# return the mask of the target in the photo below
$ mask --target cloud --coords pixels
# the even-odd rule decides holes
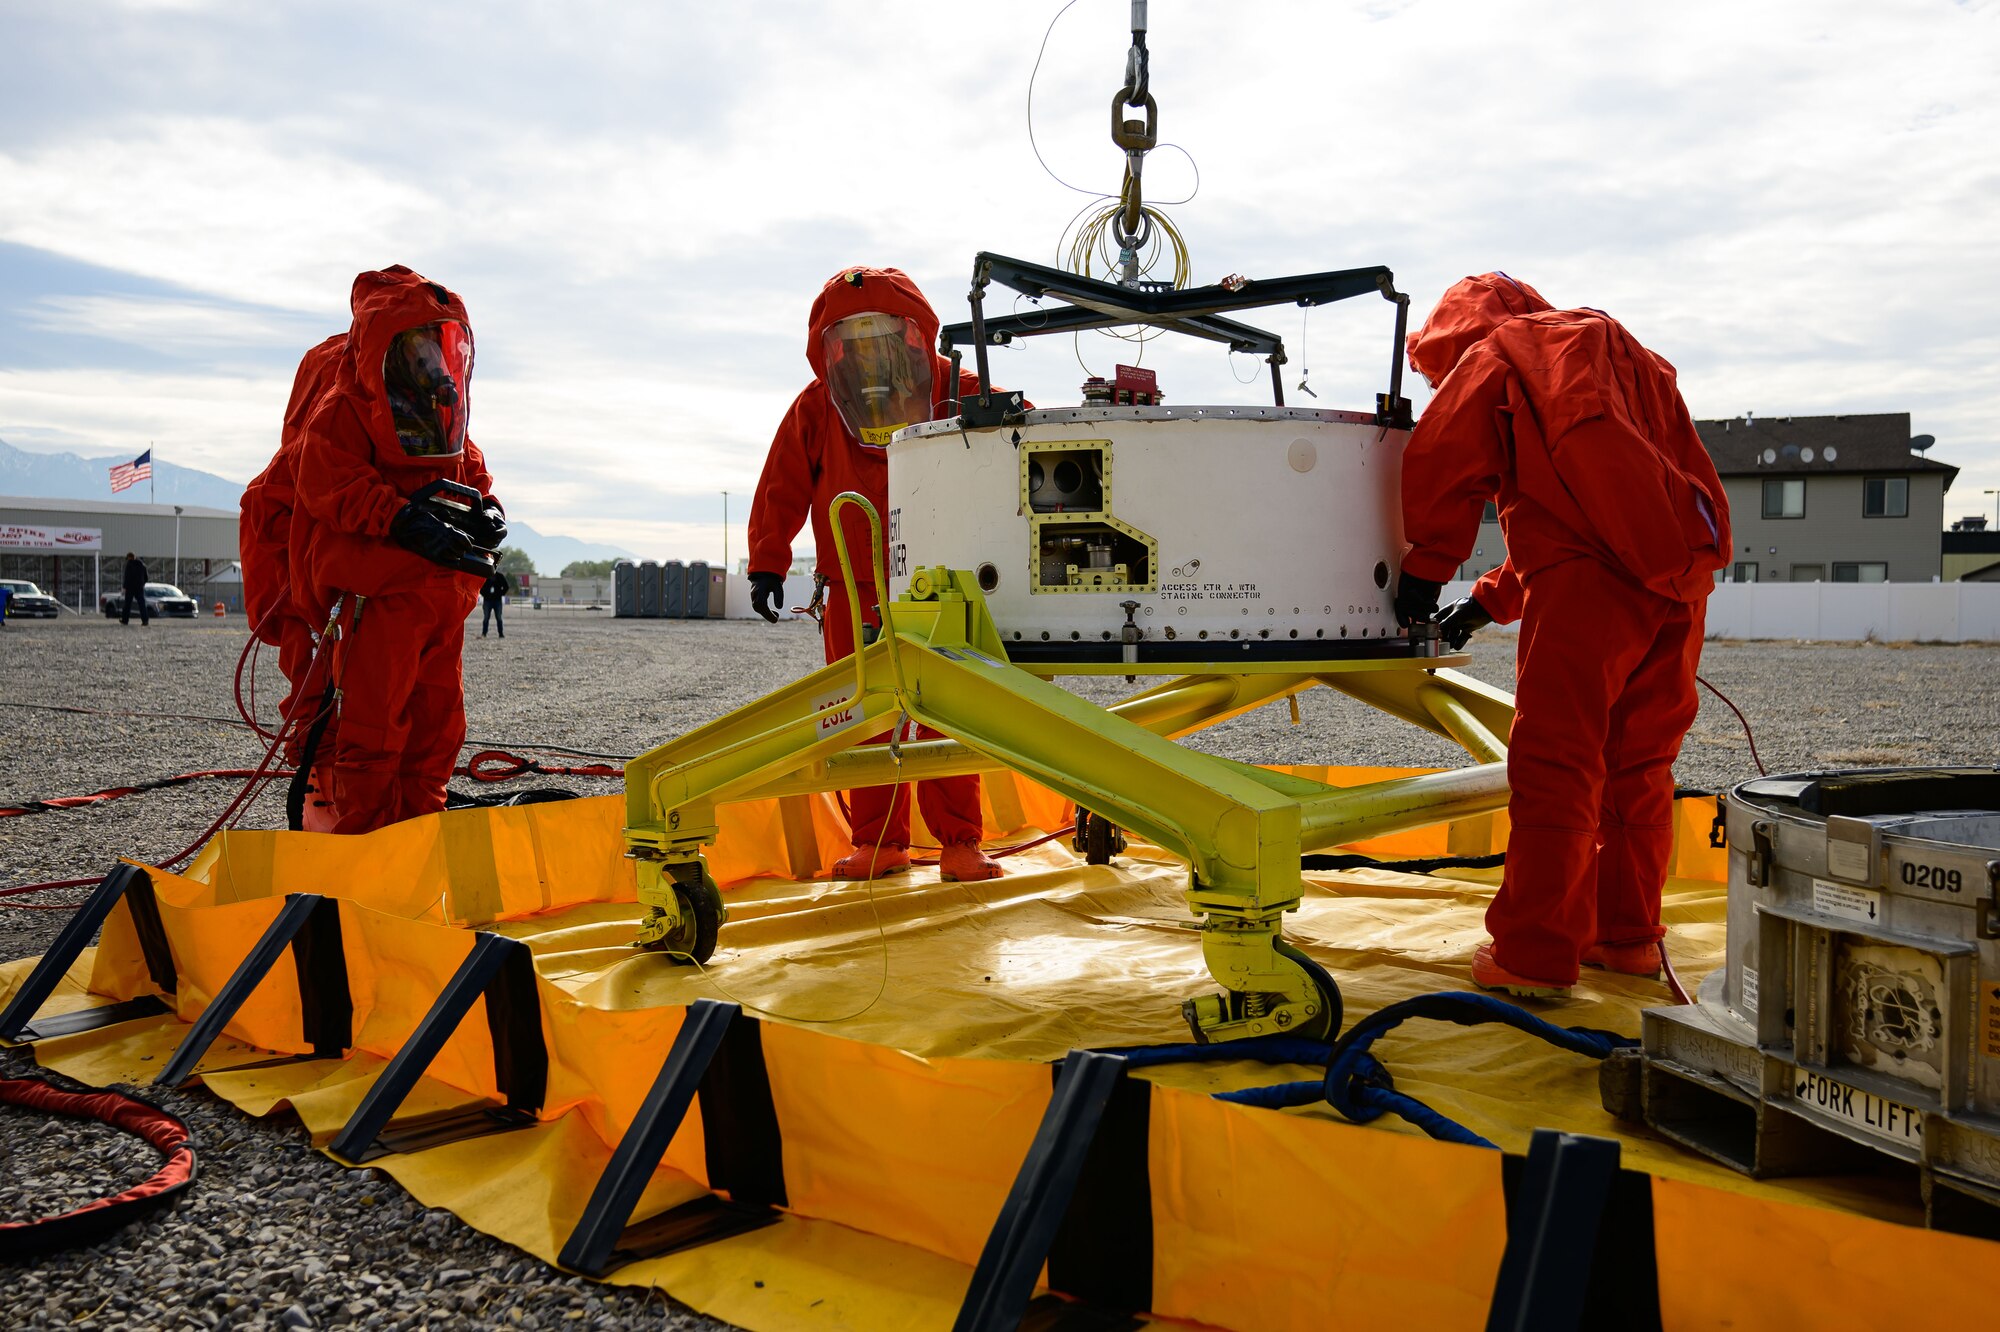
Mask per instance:
[[[959,10],[911,1],[837,10],[800,1],[755,7],[495,4],[477,26],[448,11],[385,3],[136,7],[108,23],[83,4],[15,16],[19,72],[0,97],[0,239],[130,276],[134,290],[101,290],[81,280],[12,304],[10,322],[40,321],[33,357],[0,356],[0,425],[32,438],[169,439],[240,478],[263,464],[297,354],[346,322],[347,284],[358,269],[405,261],[465,294],[481,341],[473,425],[517,511],[544,531],[609,532],[634,549],[657,550],[717,490],[749,491],[776,420],[802,382],[805,307],[828,272],[856,260],[905,266],[956,320],[975,250],[1048,260],[1080,197],[1043,174],[1022,124],[1029,69],[1055,4]],[[1201,192],[1172,211],[1192,247],[1196,281],[1389,263],[1421,313],[1454,277],[1498,266],[1522,272],[1560,302],[1609,308],[1676,363],[1697,415],[1908,409],[1967,475],[2000,486],[1994,338],[1982,292],[2000,288],[2000,262],[1981,230],[2000,205],[2000,111],[1987,89],[2000,35],[1995,7],[1840,0],[1670,6],[1275,1],[1257,6],[1156,8],[1150,46],[1163,135],[1195,155]],[[1035,143],[1064,180],[1115,190],[1121,165],[1105,120],[1129,39],[1123,0],[1084,0],[1056,22],[1035,86]],[[1391,312],[1374,300],[1250,316],[1291,343],[1288,391],[1309,368],[1320,406],[1365,406],[1387,381]],[[1177,403],[1265,401],[1269,373],[1208,346],[1153,342],[1142,354]],[[1047,403],[1075,402],[1079,379],[1137,351],[1090,336],[1034,342],[996,357],[996,376]],[[1149,198],[1186,194],[1195,172],[1164,150],[1146,168]]]
[[[279,425],[291,384],[290,373],[262,377],[139,373],[100,369],[24,372],[0,368],[0,437],[27,449],[49,441],[63,449],[87,453],[137,452],[152,444],[177,463],[210,471],[237,481],[248,481],[275,450]]]
[[[181,300],[75,295],[42,298],[22,313],[28,326],[38,331],[94,337],[151,348],[165,343],[210,354],[230,349],[261,348],[295,343],[310,332],[302,317],[293,313]]]

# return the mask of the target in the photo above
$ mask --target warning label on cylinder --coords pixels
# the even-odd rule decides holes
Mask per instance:
[[[1164,600],[1261,600],[1262,594],[1258,584],[1246,582],[1193,582],[1173,583],[1161,583],[1158,595]]]
[[[2000,984],[1990,983],[1981,985],[1978,1033],[1978,1043],[1983,1056],[1989,1058],[2000,1058]]]
[[[1882,896],[1879,892],[1816,879],[1813,883],[1812,906],[1814,911],[1820,914],[1865,923],[1874,923],[1880,920]]]

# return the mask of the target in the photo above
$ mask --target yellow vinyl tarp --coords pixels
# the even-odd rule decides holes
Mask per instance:
[[[253,1115],[291,1106],[321,1145],[341,1126],[471,948],[476,925],[531,948],[549,1069],[541,1121],[529,1129],[376,1160],[421,1200],[553,1261],[695,998],[735,999],[757,1017],[782,1144],[786,1210],[779,1225],[616,1270],[610,1281],[659,1285],[696,1307],[750,1327],[946,1327],[1051,1094],[1051,1062],[1071,1049],[1184,1042],[1179,1001],[1211,987],[1183,898],[1184,867],[1143,844],[1108,866],[1086,866],[1058,839],[1010,856],[1004,879],[943,884],[929,868],[869,886],[792,877],[845,848],[838,808],[823,798],[726,806],[714,864],[731,912],[716,955],[700,970],[629,948],[636,908],[616,797],[449,813],[350,838],[262,832],[225,834],[186,878],[151,872],[179,981],[171,1015],[38,1042],[38,1059],[93,1083],[148,1079],[293,891],[337,896],[355,1036],[349,1057],[230,1072],[228,1066],[304,1049],[295,970],[283,958],[203,1062],[208,1087]],[[1230,1062],[1147,1068],[1154,1313],[1234,1328],[1323,1328],[1331,1310],[1381,1326],[1482,1327],[1506,1232],[1499,1154],[1432,1142],[1394,1118],[1353,1127],[1323,1104],[1282,1113],[1213,1101],[1211,1090],[1314,1077],[1319,1070]],[[1626,1165],[1654,1173],[1662,1306],[1669,1327],[1787,1328],[1854,1309],[1844,1268],[1869,1245],[1895,1250],[1900,1321],[1970,1316],[1984,1307],[1964,1241],[1907,1228],[1915,1201],[1870,1178],[1754,1183],[1612,1120],[1598,1105],[1595,1065],[1508,1029],[1411,1025],[1377,1043],[1400,1088],[1515,1153],[1538,1126],[1619,1137]],[[1349,1020],[1404,997],[1462,987],[1497,871],[1423,875],[1361,869],[1305,874],[1305,897],[1286,932],[1340,980]],[[1723,938],[1723,854],[1707,845],[1713,802],[1683,800],[1666,911],[1680,973],[1690,987],[1719,962]],[[447,1043],[403,1111],[417,1113],[495,1095],[494,1054],[481,1001]],[[122,907],[46,1011],[157,993]],[[1554,1021],[1637,1033],[1639,1009],[1666,1000],[1655,983],[1587,971],[1572,1001],[1543,1010]],[[709,1185],[700,1114],[689,1114],[635,1216],[642,1218],[704,1194]],[[1062,801],[1029,783],[988,781],[988,834],[1020,842],[1068,820]],[[1478,855],[1504,844],[1504,814],[1369,842],[1379,856]],[[1379,770],[1301,769],[1344,786],[1397,774]],[[0,966],[0,998],[27,970]]]

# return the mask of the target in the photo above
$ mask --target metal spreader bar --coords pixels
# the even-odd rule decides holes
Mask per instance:
[[[1389,392],[1378,396],[1378,415],[1386,426],[1409,428],[1409,404],[1401,396],[1401,368],[1409,298],[1395,289],[1392,270],[1376,266],[1266,279],[1232,278],[1224,283],[1177,289],[1166,283],[1114,284],[1047,265],[983,252],[975,256],[969,320],[941,328],[938,348],[957,365],[965,345],[973,348],[981,386],[972,406],[954,400],[954,414],[976,429],[1013,419],[1008,411],[995,412],[987,349],[1019,338],[1125,326],[1146,326],[1222,343],[1235,352],[1264,355],[1271,364],[1274,401],[1284,404],[1279,369],[1286,359],[1281,336],[1223,317],[1225,313],[1281,305],[1315,306],[1375,293],[1397,306]],[[985,290],[994,281],[1038,302],[1052,298],[1066,305],[993,317],[984,314]]]
[[[1042,310],[983,319],[983,331],[988,345],[1007,345],[1016,338],[1128,325],[1154,326],[1226,343],[1238,351],[1267,355],[1283,348],[1280,336],[1220,317],[1225,312],[1284,305],[1317,306],[1364,295],[1393,293],[1393,272],[1380,266],[1177,289],[1166,286],[1127,287],[1037,263],[984,252],[975,257],[975,271],[1034,300],[1053,297],[1075,308]],[[942,328],[939,342],[944,351],[974,343],[971,321]]]

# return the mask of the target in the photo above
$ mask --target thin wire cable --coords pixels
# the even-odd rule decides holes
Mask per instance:
[[[1041,155],[1034,131],[1032,106],[1035,82],[1050,37],[1057,22],[1078,0],[1068,0],[1051,20],[1044,34],[1028,83],[1026,99],[1026,112],[1027,130],[1031,148],[1039,163],[1052,180],[1068,189],[1100,198],[1109,197],[1100,192],[1073,185],[1056,174]]]
[[[1188,163],[1194,176],[1194,184],[1187,194],[1177,199],[1155,201],[1162,207],[1177,207],[1191,202],[1199,193],[1201,186],[1201,174],[1196,160],[1191,152],[1183,146],[1176,143],[1159,143],[1151,152],[1156,153],[1168,148],[1181,153]]]
[[[664,950],[668,956],[684,959],[696,967],[700,975],[731,1001],[752,1012],[781,1020],[814,1025],[826,1025],[853,1020],[866,1014],[884,997],[889,973],[889,949],[872,876],[897,805],[908,783],[899,780],[893,787],[889,805],[870,855],[868,868],[872,877],[863,881],[868,902],[877,933],[880,966],[875,992],[861,1007],[849,1013],[827,1017],[800,1016],[761,1006],[731,991],[698,959],[680,950]],[[901,768],[901,755],[891,746],[891,754],[899,773]],[[900,732],[908,718],[896,725]]]

